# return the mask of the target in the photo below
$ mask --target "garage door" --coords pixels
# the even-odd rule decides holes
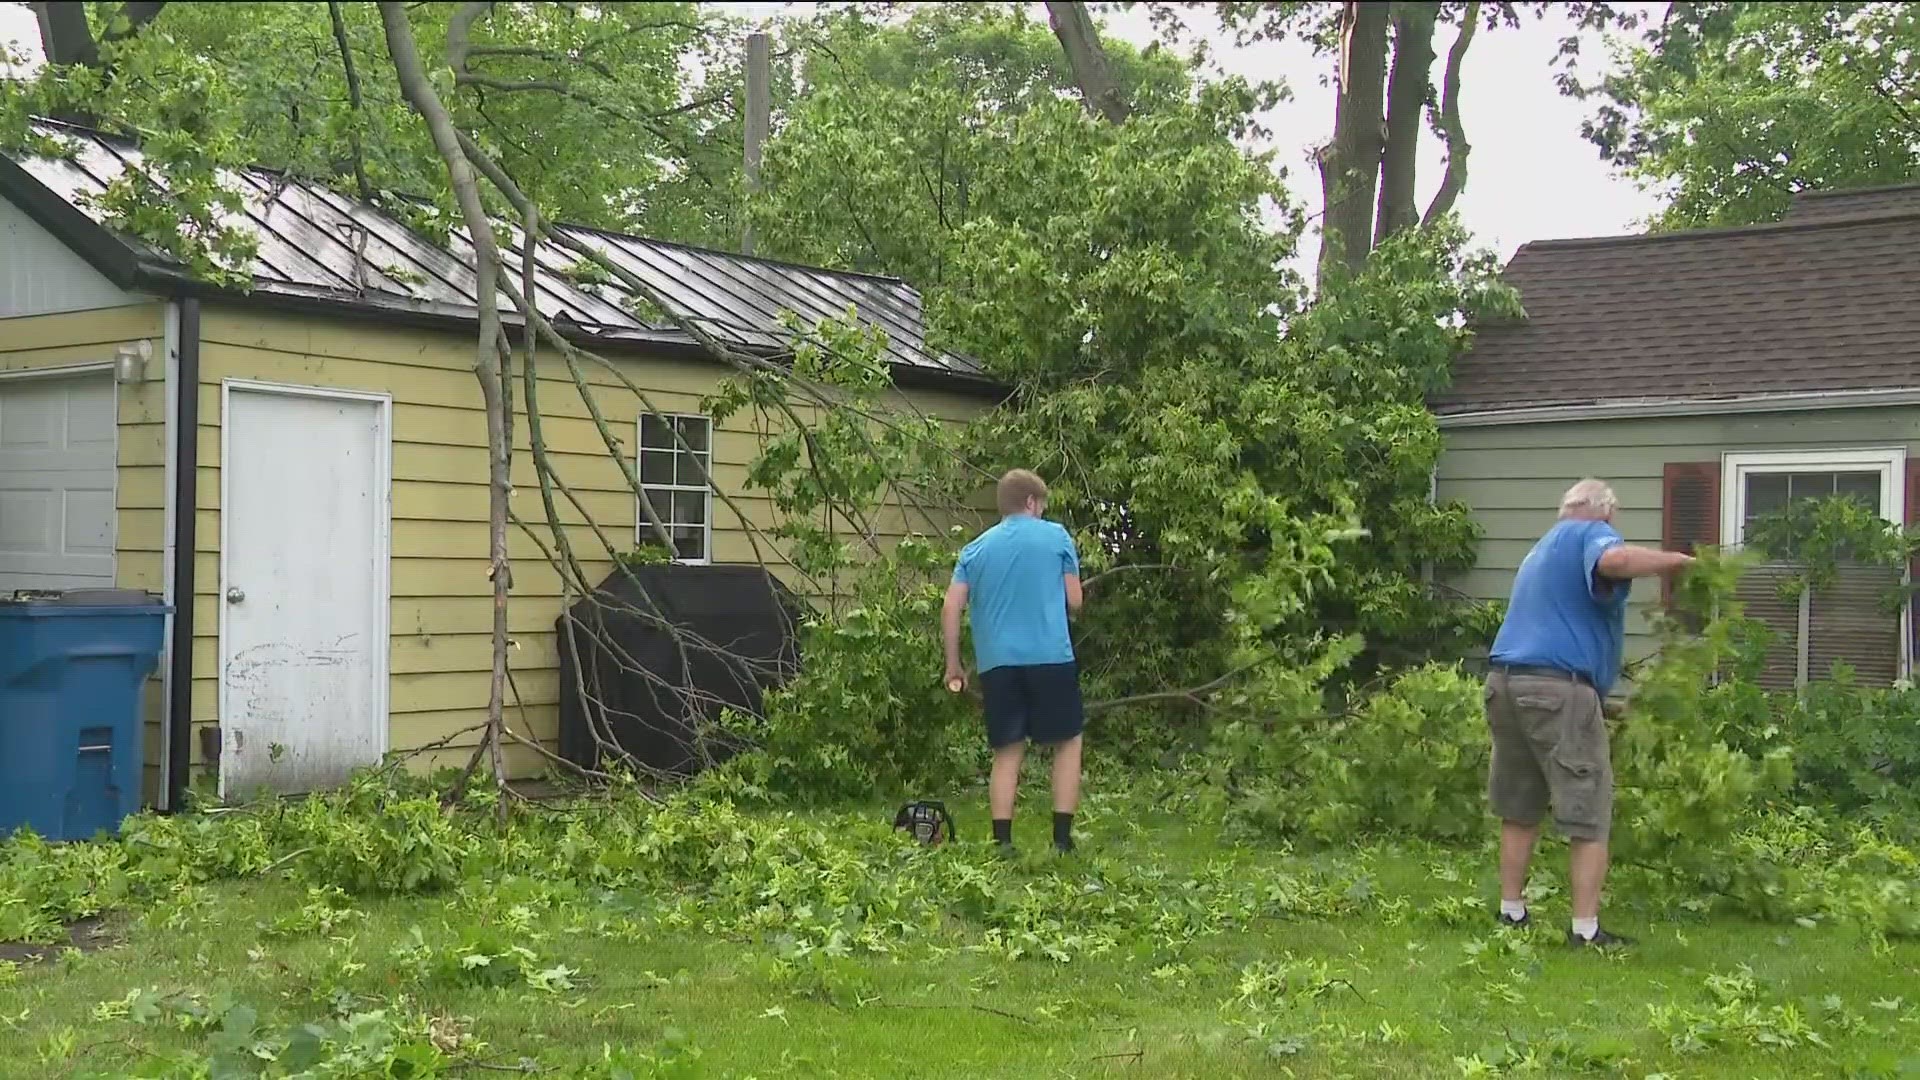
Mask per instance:
[[[113,585],[116,440],[116,387],[110,372],[77,376],[0,379],[0,597],[18,590],[109,586]]]

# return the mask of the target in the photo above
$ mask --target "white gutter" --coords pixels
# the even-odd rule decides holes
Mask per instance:
[[[1767,394],[1721,398],[1649,399],[1625,400],[1575,405],[1528,407],[1439,415],[1436,422],[1443,429],[1601,420],[1720,415],[1920,405],[1920,387]]]
[[[171,608],[175,603],[175,554],[178,454],[180,310],[177,301],[167,301],[164,311],[164,435],[163,554],[162,558],[163,602]],[[174,766],[170,749],[173,667],[171,656],[173,636],[173,614],[166,617],[160,666],[162,682],[160,739],[161,743],[161,774],[158,800],[162,809],[170,811],[178,808],[167,805]]]

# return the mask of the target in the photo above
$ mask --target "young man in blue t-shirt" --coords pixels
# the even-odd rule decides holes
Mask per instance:
[[[1610,523],[1618,501],[1606,483],[1588,478],[1573,486],[1562,499],[1559,522],[1536,543],[1518,569],[1505,619],[1491,650],[1486,699],[1492,746],[1488,799],[1502,822],[1500,851],[1501,925],[1516,926],[1528,923],[1523,887],[1541,823],[1549,809],[1569,844],[1572,921],[1569,942],[1576,945],[1624,945],[1632,942],[1599,928],[1600,896],[1607,868],[1613,780],[1602,701],[1619,676],[1623,653],[1625,609],[1632,579],[1674,573],[1694,561],[1689,555],[1628,546]]]
[[[948,689],[958,692],[966,687],[960,649],[962,612],[969,612],[989,743],[993,753],[989,794],[995,842],[1009,852],[1018,776],[1028,741],[1053,746],[1054,846],[1061,853],[1073,849],[1071,829],[1080,787],[1083,710],[1068,619],[1082,604],[1077,551],[1071,535],[1061,526],[1043,519],[1048,492],[1040,476],[1018,468],[1001,477],[996,495],[1002,520],[963,548],[941,614]]]

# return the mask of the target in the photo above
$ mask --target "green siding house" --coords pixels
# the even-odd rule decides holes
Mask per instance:
[[[1433,401],[1447,444],[1434,482],[1437,499],[1467,503],[1485,531],[1477,565],[1448,582],[1472,597],[1504,599],[1522,557],[1556,518],[1559,495],[1582,476],[1610,480],[1622,503],[1615,523],[1629,541],[1684,551],[1699,545],[1738,546],[1753,518],[1800,498],[1848,494],[1866,498],[1890,521],[1912,522],[1920,508],[1920,184],[1907,187],[1802,195],[1783,222],[1761,226],[1535,243],[1520,248],[1505,272],[1527,311],[1523,320],[1480,327],[1447,392]],[[1754,572],[1743,587],[1749,612],[1768,622],[1778,637],[1764,682],[1781,688],[1823,677],[1842,659],[1865,681],[1886,683],[1909,675],[1915,650],[1912,612],[1889,615],[1878,601],[1889,581],[1885,572],[1860,569],[1804,602],[1782,602],[1769,572]],[[1663,601],[1659,585],[1640,584],[1629,616],[1629,655],[1644,655],[1650,647],[1648,615]]]

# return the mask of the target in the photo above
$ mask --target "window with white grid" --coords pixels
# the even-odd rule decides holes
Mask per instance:
[[[1787,690],[1829,677],[1836,662],[1844,662],[1863,684],[1885,686],[1910,673],[1912,614],[1886,611],[1883,599],[1899,587],[1904,570],[1877,565],[1840,564],[1831,583],[1819,591],[1805,590],[1783,597],[1780,585],[1800,574],[1798,566],[1785,562],[1755,566],[1741,581],[1738,593],[1747,617],[1766,625],[1774,635],[1759,682],[1770,689]],[[1728,546],[1743,546],[1755,521],[1803,502],[1842,497],[1853,499],[1891,523],[1905,521],[1906,449],[1886,448],[1726,453],[1722,459],[1722,535]]]
[[[696,415],[646,415],[639,420],[639,470],[643,495],[672,538],[675,558],[683,563],[705,563],[711,559],[712,541],[711,489],[703,478],[711,475],[711,419]],[[637,509],[637,539],[640,544],[658,544],[643,507]]]

